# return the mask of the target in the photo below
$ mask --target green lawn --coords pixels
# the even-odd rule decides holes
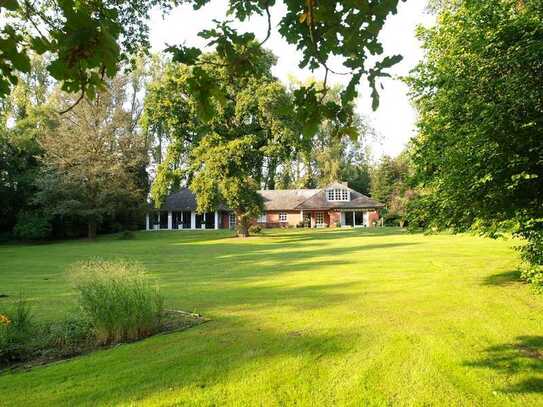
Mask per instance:
[[[79,241],[41,245],[0,245],[0,292],[11,296],[0,300],[0,306],[22,290],[34,305],[38,318],[56,318],[75,307],[74,294],[66,280],[65,267],[74,261],[95,256],[134,258],[142,262],[159,281],[168,307],[199,312],[213,321],[185,331],[156,337],[28,371],[0,374],[0,405],[238,405],[508,405],[543,405],[543,297],[535,295],[528,286],[516,281],[514,270],[517,260],[511,241],[485,239],[469,236],[407,234],[395,230],[293,231],[274,231],[244,240],[229,237],[228,231],[139,233],[135,240],[122,241],[109,237],[94,243]]]

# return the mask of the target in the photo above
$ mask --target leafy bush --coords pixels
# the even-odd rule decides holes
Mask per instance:
[[[262,229],[260,225],[251,225],[249,228],[249,232],[252,234],[257,234],[261,233]]]
[[[26,211],[17,216],[17,222],[13,230],[16,238],[22,240],[42,240],[47,238],[51,235],[52,229],[50,218],[38,212],[30,212]]]
[[[526,281],[532,284],[538,292],[543,292],[543,266],[528,264],[526,263],[521,269],[521,278]]]
[[[73,266],[72,278],[79,293],[79,302],[82,312],[91,325],[97,342],[103,344],[134,340],[151,335],[159,329],[161,316],[163,309],[163,298],[145,275],[145,271],[142,265],[125,261],[106,261],[95,260],[79,263]]]
[[[30,357],[33,352],[34,347],[33,343],[36,337],[34,334],[35,330],[31,309],[27,302],[26,303],[21,296],[12,308],[0,313],[0,366],[24,360]]]
[[[58,356],[69,356],[79,354],[84,349],[93,346],[95,341],[92,327],[89,321],[80,315],[75,314],[59,322],[44,325],[41,334],[45,352],[49,351],[54,353]]]

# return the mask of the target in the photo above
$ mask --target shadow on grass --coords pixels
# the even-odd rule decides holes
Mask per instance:
[[[509,343],[490,347],[486,349],[484,358],[476,361],[467,363],[467,366],[482,368],[491,368],[508,375],[530,376],[499,390],[505,393],[543,393],[543,336],[518,336],[515,343]]]
[[[33,392],[58,404],[75,404],[90,400],[99,404],[113,404],[130,400],[143,400],[174,388],[188,387],[192,391],[213,387],[255,364],[259,370],[277,374],[276,364],[288,357],[300,362],[300,369],[321,358],[349,352],[357,337],[373,335],[370,329],[352,330],[346,327],[338,331],[322,329],[309,316],[299,317],[298,311],[330,308],[365,294],[351,278],[332,284],[322,284],[323,280],[314,281],[320,272],[332,273],[353,272],[351,265],[355,256],[363,256],[366,251],[380,250],[387,255],[394,255],[394,250],[419,244],[414,242],[376,241],[371,236],[396,235],[405,233],[396,229],[353,230],[267,232],[253,241],[232,239],[229,231],[207,232],[144,232],[129,242],[107,238],[99,239],[100,246],[94,245],[72,255],[79,257],[93,254],[108,258],[122,256],[138,260],[150,267],[149,271],[157,276],[168,302],[181,309],[194,310],[212,318],[211,322],[182,333],[167,335],[78,358],[65,364],[36,369],[16,379],[21,386],[32,384]],[[276,274],[307,272],[298,280],[275,279]],[[357,267],[354,272],[372,273],[372,269]],[[252,310],[269,318],[270,322],[252,315]],[[287,313],[279,324],[276,320],[276,313]],[[73,386],[91,381],[93,385]],[[346,237],[345,241],[337,245],[337,240]],[[350,237],[368,237],[350,241]],[[69,371],[70,381],[63,379]]]
[[[280,231],[279,232],[272,229],[265,230],[265,232],[262,236],[266,237],[266,236],[282,239],[276,243],[313,241],[324,240],[333,240],[342,237],[369,237],[396,236],[408,234],[407,230],[393,227],[384,227],[382,228],[358,228],[326,229],[309,229],[311,228]]]
[[[518,270],[511,270],[513,271],[508,271],[488,276],[483,280],[483,285],[490,285],[503,286],[511,284],[520,281],[520,274]]]

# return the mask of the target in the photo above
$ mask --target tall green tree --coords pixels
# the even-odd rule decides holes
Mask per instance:
[[[155,129],[159,126],[167,137],[168,147],[163,162],[159,165],[152,189],[152,196],[156,204],[160,204],[166,195],[181,185],[189,185],[198,197],[198,211],[203,212],[216,208],[219,203],[225,204],[236,212],[241,235],[248,234],[248,221],[261,211],[262,203],[257,191],[263,185],[274,181],[276,165],[291,155],[294,148],[301,143],[299,126],[293,118],[292,99],[282,84],[272,77],[271,68],[276,58],[255,43],[250,45],[253,49],[251,69],[243,72],[233,71],[218,54],[202,55],[197,68],[174,63],[167,67],[163,76],[149,86],[146,98],[143,122],[148,129]],[[224,95],[209,106],[209,110],[202,110],[202,96],[195,88],[195,77],[204,77],[220,89],[218,95]]]
[[[39,142],[39,137],[54,125],[53,115],[55,107],[49,100],[52,84],[45,68],[46,62],[40,56],[32,56],[32,69],[28,74],[19,74],[18,83],[11,94],[0,107],[0,195],[1,199],[0,212],[0,231],[10,232],[14,226],[17,218],[22,211],[28,211],[32,209],[31,201],[36,191],[34,182],[40,168],[39,156],[42,152]]]
[[[144,136],[134,131],[133,112],[125,108],[129,101],[127,97],[127,78],[117,76],[109,85],[108,91],[101,92],[92,100],[86,100],[58,118],[58,126],[40,138],[40,145],[43,150],[42,160],[44,168],[41,176],[35,181],[38,189],[34,202],[53,216],[70,217],[85,221],[88,226],[88,238],[94,239],[99,226],[105,218],[113,216],[122,211],[137,210],[145,200],[146,182],[142,179],[147,161]],[[67,106],[74,102],[72,97],[61,93],[59,97],[59,106]]]
[[[379,163],[371,170],[370,189],[370,193],[373,198],[385,204],[385,222],[397,224],[402,228],[407,219],[408,203],[416,196],[411,185],[411,169],[409,153],[407,149],[398,156],[394,158],[387,156],[382,157]]]
[[[348,115],[339,115],[332,119],[326,119],[319,123],[316,132],[299,150],[295,150],[293,159],[280,163],[276,172],[277,182],[282,189],[289,188],[313,188],[327,185],[334,181],[347,181],[350,186],[363,193],[369,193],[369,150],[367,146],[367,139],[372,136],[373,130],[362,117],[354,113],[354,104],[349,104]],[[330,89],[324,101],[338,101],[343,88],[335,86]],[[323,85],[310,80],[317,89],[321,89]],[[294,85],[289,87],[295,89],[298,84],[294,80]]]
[[[536,264],[543,264],[543,9],[541,0],[491,0],[469,1],[457,1],[453,7],[442,7],[435,27],[419,30],[418,34],[426,51],[426,57],[417,67],[408,81],[419,113],[419,134],[416,140],[414,158],[419,182],[425,192],[423,203],[432,210],[419,211],[427,216],[426,223],[430,226],[463,230],[474,227],[486,234],[492,235],[505,228],[526,239],[528,243],[524,249],[525,259]]]

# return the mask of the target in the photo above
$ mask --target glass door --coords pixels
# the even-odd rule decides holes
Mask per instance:
[[[355,227],[359,227],[364,226],[363,213],[363,212],[358,211],[356,212],[355,213]]]

